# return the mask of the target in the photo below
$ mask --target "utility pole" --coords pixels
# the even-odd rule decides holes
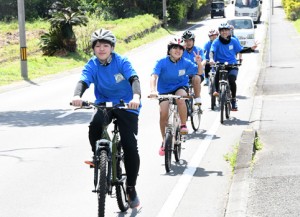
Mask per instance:
[[[19,28],[20,46],[20,50],[21,68],[21,76],[25,79],[29,78],[28,77],[27,62],[27,51],[26,42],[25,23],[25,13],[24,0],[18,0],[18,18]]]
[[[167,10],[166,7],[167,9],[166,4],[166,0],[163,0],[163,27],[167,27]]]

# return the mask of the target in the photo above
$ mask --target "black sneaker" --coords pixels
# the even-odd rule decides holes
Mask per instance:
[[[233,111],[237,111],[238,109],[236,101],[236,99],[232,99],[231,102],[232,107],[231,110]]]
[[[138,207],[140,204],[139,198],[138,197],[134,186],[129,186],[127,187],[126,188],[126,193],[128,198],[128,202],[131,209],[132,207],[132,209]]]

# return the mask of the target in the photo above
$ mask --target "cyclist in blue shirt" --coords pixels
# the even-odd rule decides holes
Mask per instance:
[[[124,152],[124,162],[127,176],[126,191],[129,200],[129,204],[131,208],[137,207],[140,203],[135,188],[140,162],[137,140],[138,128],[138,117],[141,104],[140,100],[141,94],[140,84],[138,76],[128,59],[114,52],[114,48],[116,43],[116,37],[111,31],[104,29],[99,29],[92,33],[91,42],[94,55],[85,65],[80,76],[80,80],[77,84],[72,101],[73,106],[82,106],[82,96],[85,91],[92,84],[94,84],[95,103],[99,104],[107,102],[111,102],[114,104],[119,104],[121,99],[125,102],[131,110],[125,110],[119,109],[113,110],[105,115],[102,110],[96,109],[91,120],[89,127],[89,138],[93,153],[95,153],[95,145],[97,140],[101,139],[104,124],[109,124],[112,120],[111,114],[117,119],[122,144]],[[86,163],[93,165],[93,163],[87,161]]]
[[[158,94],[173,94],[183,96],[188,96],[188,91],[189,75],[203,74],[203,72],[200,54],[199,53],[194,53],[195,58],[195,62],[193,62],[188,59],[182,57],[184,50],[184,42],[181,37],[175,37],[169,42],[168,47],[167,56],[157,61],[155,66],[151,75],[150,86],[151,94],[150,92],[150,97],[154,97]],[[160,108],[160,128],[163,141],[164,140],[165,130],[166,125],[168,120],[168,113],[169,103],[163,100],[159,102]],[[187,115],[187,110],[186,105],[184,100],[177,100],[178,109],[181,122],[180,134],[187,134],[188,130],[186,125]],[[164,155],[164,148],[165,147],[161,146],[159,152],[160,155]]]
[[[211,29],[208,33],[209,41],[207,41],[204,45],[204,52],[206,60],[209,60],[209,55],[211,46],[213,41],[218,37],[219,33],[217,30],[213,29]],[[209,81],[208,82],[209,78],[209,73],[211,69],[211,68],[210,64],[206,64],[205,67],[205,81],[204,85],[208,85]]]
[[[188,59],[192,61],[193,62],[195,62],[195,57],[194,53],[199,53],[202,59],[202,66],[205,65],[206,61],[203,50],[199,47],[194,45],[195,43],[195,34],[188,30],[183,33],[182,37],[185,42],[185,49],[183,53],[183,57]],[[204,78],[204,74],[202,74],[198,76],[194,76],[191,78],[191,82],[192,82],[195,94],[194,104],[197,105],[197,104],[201,104],[201,96],[200,98],[201,92],[201,83],[203,82]]]
[[[213,63],[218,62],[223,63],[228,62],[228,64],[236,64],[237,62],[236,55],[241,52],[243,48],[238,41],[230,36],[230,27],[228,23],[222,23],[219,27],[220,36],[212,42],[210,53],[209,55],[210,59],[210,64],[215,64]],[[238,74],[238,70],[234,68],[230,68],[232,69],[229,69],[228,78],[230,86],[232,97],[231,102],[233,111],[237,111],[236,96],[236,92],[237,88],[236,83],[236,79]],[[218,96],[219,86],[219,74],[218,70],[217,70],[215,78],[216,92],[215,91],[214,96]]]

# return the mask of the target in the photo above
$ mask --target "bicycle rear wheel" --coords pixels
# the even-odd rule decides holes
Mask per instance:
[[[192,107],[191,122],[193,130],[196,131],[198,130],[200,126],[201,116],[202,112],[201,107],[200,105],[193,105]]]
[[[98,202],[98,217],[104,217],[105,215],[105,202],[107,190],[107,180],[108,164],[108,160],[107,151],[105,150],[101,150],[99,157],[100,157],[99,168],[99,182],[97,190]]]
[[[127,211],[129,207],[127,200],[125,185],[127,177],[126,172],[125,174],[124,159],[123,152],[121,146],[121,145],[119,142],[118,153],[116,164],[116,166],[117,172],[116,170],[118,182],[116,185],[116,193],[117,201],[119,209],[123,212]]]
[[[193,98],[189,98],[191,99],[185,100],[185,101],[187,109],[187,121],[190,116],[191,118],[192,110],[192,106],[193,100],[192,102]]]
[[[171,168],[171,164],[172,152],[173,150],[172,149],[173,137],[171,132],[167,132],[165,136],[165,145],[164,143],[165,151],[165,168],[167,173],[170,172]]]
[[[225,106],[226,102],[226,97],[225,86],[223,85],[221,85],[220,90],[221,94],[220,95],[221,100],[220,104],[221,102],[220,117],[220,122],[223,123],[224,121]]]
[[[175,139],[176,142],[174,146],[174,154],[176,162],[179,162],[180,161],[181,151],[181,140],[180,127],[178,126],[176,130],[176,134]]]

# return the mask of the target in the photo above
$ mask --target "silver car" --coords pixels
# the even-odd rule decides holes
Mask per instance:
[[[241,17],[234,17],[227,20],[228,24],[232,25],[234,28],[234,35],[239,39],[240,43],[243,47],[252,47],[255,43],[255,30],[256,26],[254,23],[252,18],[248,16],[243,16]]]

